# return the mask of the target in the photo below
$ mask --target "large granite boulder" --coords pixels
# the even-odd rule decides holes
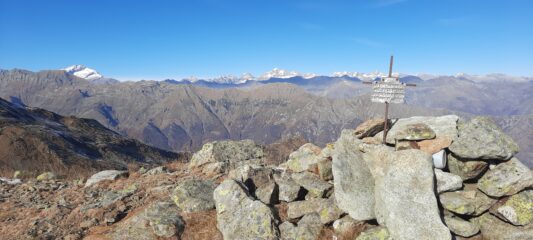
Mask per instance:
[[[178,215],[179,210],[174,203],[168,202],[154,202],[143,210],[119,223],[108,235],[111,239],[124,240],[138,240],[168,238],[180,239],[180,236],[183,232],[185,228],[185,224],[181,217]]]
[[[507,136],[489,117],[476,117],[465,123],[459,130],[459,138],[452,143],[449,148],[455,155],[461,158],[470,159],[501,160],[505,160],[509,159],[518,152],[518,146],[511,137]]]
[[[179,209],[185,212],[191,212],[204,211],[212,209],[216,206],[213,199],[213,193],[215,186],[213,182],[204,180],[196,179],[190,179],[179,183],[178,184],[171,195],[172,199]]]
[[[515,225],[525,225],[529,224],[533,222],[533,190],[526,190],[512,196],[501,206],[497,210],[498,213],[511,223]]]
[[[514,226],[508,223],[502,221],[496,217],[489,213],[486,213],[481,216],[472,220],[475,223],[479,226],[484,240],[529,240],[533,239],[533,223],[522,227],[520,226]]]
[[[399,134],[402,134],[409,125],[418,124],[424,124],[428,126],[435,133],[436,137],[445,137],[449,138],[453,140],[457,138],[457,126],[458,116],[454,115],[445,115],[447,116],[433,117],[426,117],[418,116],[409,118],[405,118],[393,120],[393,126],[389,131],[387,135],[386,142],[390,144],[394,144]]]
[[[319,215],[316,213],[312,213],[306,215],[299,220],[297,227],[292,223],[287,221],[283,223],[279,226],[281,237],[281,239],[286,240],[314,240],[318,239],[323,224],[321,223]]]
[[[437,199],[434,192],[434,176],[431,155],[419,150],[404,150],[390,154],[387,166],[384,170],[383,176],[376,178],[375,187],[375,208],[377,220],[382,225],[387,227],[393,239],[451,239],[451,234],[448,228],[442,223],[438,206]]]
[[[216,141],[204,144],[201,150],[200,150],[193,155],[189,164],[189,168],[203,167],[204,172],[213,174],[220,173],[226,173],[230,170],[244,164],[260,163],[260,162],[264,155],[262,147],[256,144],[251,140],[233,141],[228,140],[224,141]]]
[[[125,171],[113,170],[105,170],[97,173],[93,175],[86,181],[85,186],[86,187],[88,187],[99,182],[106,180],[115,180],[122,177],[127,177],[129,172]]]
[[[370,171],[366,163],[363,158],[363,154],[358,149],[358,145],[362,143],[351,130],[343,130],[340,137],[336,142],[334,146],[334,152],[332,158],[332,169],[334,180],[334,194],[338,207],[347,213],[356,220],[369,220],[375,218],[374,209],[375,202],[374,197],[374,180]]]
[[[271,208],[260,201],[256,200],[250,196],[244,183],[229,179],[222,182],[214,191],[214,198],[216,206],[217,216],[217,227],[220,231],[225,239],[279,239],[279,234],[277,227],[277,220]]]
[[[322,149],[319,147],[311,143],[308,143],[303,145],[296,151],[290,154],[288,159],[286,163],[282,164],[282,167],[289,169],[294,172],[301,172],[311,170],[311,168],[315,166],[320,162],[326,160],[326,157],[322,153]]]
[[[452,154],[448,154],[448,168],[450,172],[461,177],[464,180],[468,180],[476,178],[488,168],[488,163],[485,161],[462,159],[457,157]]]
[[[511,160],[497,165],[497,166],[490,170],[481,177],[478,182],[478,188],[489,196],[500,197],[508,195],[512,195],[517,193],[525,188],[533,185],[533,175],[530,169],[522,163],[517,158],[512,158]]]
[[[290,219],[295,219],[310,213],[316,213],[319,215],[321,223],[326,224],[332,222],[338,219],[342,215],[343,211],[337,207],[333,197],[328,199],[320,198],[312,198],[308,200],[302,201],[297,201],[289,203],[288,206],[287,214]]]

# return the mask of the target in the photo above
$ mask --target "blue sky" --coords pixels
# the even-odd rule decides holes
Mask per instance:
[[[239,1],[207,0],[183,1],[128,1],[110,0],[72,1],[56,0],[50,1],[0,0],[0,69],[20,68],[32,70],[57,69],[76,64],[83,64],[95,69],[107,76],[122,79],[157,79],[230,74],[239,75],[246,71],[258,75],[275,67],[313,73],[328,74],[334,71],[387,71],[388,57],[392,52],[395,56],[395,71],[407,73],[426,73],[449,74],[460,72],[479,74],[498,72],[533,77],[533,0],[511,0],[503,1],[452,0],[430,1],[404,0],[341,1],[333,0],[251,0]]]

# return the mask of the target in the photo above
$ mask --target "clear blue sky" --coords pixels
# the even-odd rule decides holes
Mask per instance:
[[[388,56],[394,52],[396,59],[395,71],[408,73],[429,73],[452,74],[458,72],[480,74],[496,72],[520,75],[533,76],[533,0],[446,0],[432,1],[398,0],[347,1],[325,0],[262,0],[228,1],[216,0],[175,1],[130,1],[108,0],[75,1],[55,0],[0,0],[0,69],[20,68],[34,70],[62,68],[74,64],[84,64],[97,70],[106,76],[121,78],[145,78],[154,79],[186,77],[191,75],[210,76],[248,72],[259,74],[276,67],[305,72],[328,74],[334,71],[387,71]]]

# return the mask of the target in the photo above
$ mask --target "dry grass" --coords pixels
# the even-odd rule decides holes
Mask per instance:
[[[185,230],[181,237],[182,240],[202,240],[206,239],[215,240],[223,240],[222,234],[218,230],[216,226],[217,223],[216,218],[216,210],[210,210],[210,211],[191,213],[187,213],[181,214],[186,224]]]

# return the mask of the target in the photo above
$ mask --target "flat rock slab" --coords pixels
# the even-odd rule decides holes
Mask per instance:
[[[457,130],[457,126],[458,116],[454,115],[445,115],[447,116],[433,117],[423,117],[419,116],[415,117],[399,119],[395,121],[393,119],[393,124],[392,128],[388,131],[386,142],[390,144],[395,144],[396,136],[404,131],[408,125],[417,124],[421,123],[426,125],[433,130],[437,137],[444,137],[451,138],[452,140],[456,139],[458,135]]]
[[[281,239],[286,240],[294,240],[307,239],[311,240],[318,239],[323,224],[321,223],[319,215],[316,213],[312,213],[307,215],[306,215],[299,221],[297,226],[290,222],[286,222],[282,223],[279,227],[281,236]]]
[[[442,223],[438,206],[437,199],[434,192],[434,176],[431,155],[419,150],[405,150],[391,153],[388,165],[385,169],[383,176],[376,179],[375,186],[376,205],[375,206],[377,219],[380,224],[387,227],[393,239],[432,239],[437,240],[442,239],[451,240],[451,234],[448,228]]]
[[[93,175],[86,181],[85,186],[86,187],[88,187],[99,182],[106,180],[115,180],[121,177],[125,177],[129,176],[127,171],[109,170],[105,170],[97,173]]]
[[[448,210],[455,213],[463,215],[467,215],[476,216],[481,214],[488,210],[491,206],[495,204],[497,200],[491,198],[487,196],[483,193],[477,190],[464,190],[466,191],[446,192],[439,195],[439,199],[443,207]]]
[[[292,173],[292,179],[298,184],[308,191],[307,197],[308,196],[312,198],[317,198],[328,197],[329,193],[331,193],[331,189],[333,188],[333,185],[321,179],[316,175],[310,172],[303,172],[299,173]]]
[[[187,212],[191,212],[204,211],[212,209],[216,206],[213,199],[213,192],[215,188],[215,184],[213,182],[204,180],[196,179],[190,179],[179,183],[174,190],[171,197],[174,202],[180,210]]]
[[[533,175],[530,169],[522,163],[516,158],[512,158],[511,160],[497,165],[486,173],[478,180],[478,188],[489,196],[498,197],[512,195],[517,193],[525,188],[533,185]]]
[[[413,141],[430,139],[434,139],[436,136],[435,132],[427,125],[423,123],[415,123],[413,124],[408,124],[397,130],[394,137],[397,140],[406,140]]]
[[[225,239],[260,239],[277,240],[279,237],[279,232],[277,226],[277,220],[274,214],[270,208],[259,200],[255,200],[249,195],[248,190],[243,183],[229,179],[221,183],[214,191],[214,198],[216,206],[217,216],[217,227],[220,231]]]
[[[484,239],[491,240],[529,240],[533,239],[533,223],[523,227],[519,226],[514,226],[508,223],[502,221],[489,213],[486,213],[481,216],[475,219],[471,220],[479,226]]]
[[[505,160],[509,159],[518,152],[518,146],[511,137],[507,136],[492,120],[487,117],[476,117],[465,123],[459,130],[459,138],[452,143],[449,148],[455,155],[461,158],[477,160],[479,159],[492,160]]]
[[[470,237],[475,235],[480,232],[479,226],[468,221],[462,219],[458,217],[444,216],[444,220],[449,229],[455,234],[464,237]]]
[[[292,202],[288,204],[288,209],[287,214],[290,219],[294,219],[298,218],[307,214],[316,213],[318,214],[322,223],[325,224],[332,222],[338,219],[343,212],[343,211],[338,208],[333,198],[326,199],[322,198],[313,198],[308,200]]]
[[[358,150],[359,146],[362,142],[355,135],[352,130],[343,130],[339,139],[335,143],[332,164],[332,169],[334,180],[334,194],[338,207],[349,214],[354,220],[370,220],[375,218],[374,209],[375,204],[374,195],[374,180],[370,171],[366,163],[363,158],[363,154]]]
[[[315,145],[311,143],[307,143],[303,145],[297,150],[289,155],[289,159],[282,165],[294,172],[301,172],[310,170],[311,167],[326,159],[322,154],[322,149]]]
[[[378,133],[384,130],[384,123],[385,123],[384,119],[370,119],[357,126],[354,133],[358,138],[362,139],[366,137],[372,137]],[[389,123],[390,125],[390,120]]]

